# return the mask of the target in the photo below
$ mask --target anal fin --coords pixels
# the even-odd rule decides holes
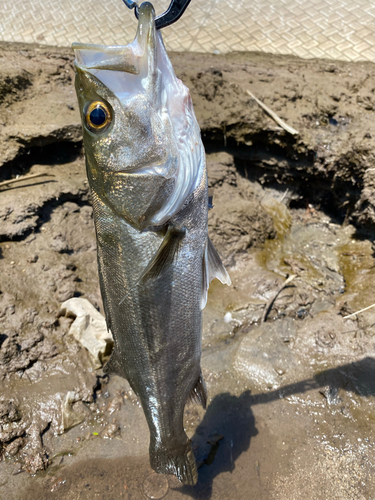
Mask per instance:
[[[123,368],[120,357],[119,358],[118,352],[115,347],[115,349],[112,353],[110,358],[108,361],[105,365],[103,369],[105,373],[112,373],[120,376],[124,378],[126,378],[125,370]]]
[[[207,401],[207,392],[204,380],[202,374],[201,372],[196,383],[189,396],[189,400],[194,403],[199,404],[204,408],[202,409],[206,409]]]
[[[181,242],[185,235],[186,230],[172,227],[169,227],[164,239],[156,253],[141,275],[138,281],[146,279],[157,279],[163,272],[165,270],[171,266],[178,252]]]

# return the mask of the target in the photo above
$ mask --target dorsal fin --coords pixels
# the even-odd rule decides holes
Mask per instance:
[[[162,272],[171,266],[178,252],[181,242],[185,235],[186,231],[183,227],[183,229],[175,228],[170,226],[159,248],[154,256],[141,275],[138,281],[149,279],[157,279],[162,273]]]
[[[209,271],[209,283],[215,278],[219,279],[223,284],[231,285],[231,280],[228,273],[225,268],[218,253],[217,252],[209,237],[207,239],[208,269]]]
[[[204,254],[203,263],[203,272],[202,297],[201,306],[203,310],[207,302],[207,294],[210,282],[215,278],[219,279],[223,284],[231,285],[231,280],[218,254],[209,237],[207,237],[206,249]]]

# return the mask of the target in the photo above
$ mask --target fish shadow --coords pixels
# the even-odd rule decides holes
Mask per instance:
[[[198,483],[194,486],[183,486],[177,490],[194,499],[207,500],[212,497],[212,486],[214,478],[224,472],[232,472],[235,467],[235,462],[239,456],[249,448],[252,437],[258,434],[255,425],[255,419],[251,407],[251,395],[249,389],[237,397],[227,393],[223,393],[216,396],[209,405],[202,421],[197,428],[192,440],[192,445],[195,452],[199,474]]]

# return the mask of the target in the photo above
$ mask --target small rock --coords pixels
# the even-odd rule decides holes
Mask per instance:
[[[24,444],[24,439],[21,437],[19,437],[6,446],[5,450],[7,455],[11,456],[15,456],[23,446]]]
[[[36,263],[38,260],[39,256],[35,254],[35,255],[29,257],[27,260],[28,263]]]
[[[226,323],[230,323],[233,319],[231,312],[227,312],[224,317],[224,322]]]
[[[48,465],[48,458],[45,450],[41,450],[34,453],[26,454],[24,457],[25,467],[27,472],[31,474],[35,474],[37,472],[41,470],[45,470]]]
[[[102,434],[100,434],[102,438],[112,439],[113,438],[120,433],[120,428],[118,424],[114,422],[115,423],[107,424],[101,433]]]
[[[79,395],[74,391],[68,391],[64,402],[62,411],[63,425],[64,430],[67,430],[77,425],[78,425],[84,421],[86,417],[86,413],[73,410],[73,404],[79,400]]]
[[[61,286],[56,293],[56,300],[60,302],[64,302],[70,299],[74,296],[76,289],[75,291],[75,286],[74,282],[70,281],[68,281]]]
[[[107,410],[109,413],[110,414],[118,410],[120,410],[123,403],[123,398],[121,394],[117,394],[112,400],[109,404]]]
[[[275,368],[276,373],[280,376],[284,375],[285,374],[285,370],[283,368],[279,367],[275,367],[274,370]]]

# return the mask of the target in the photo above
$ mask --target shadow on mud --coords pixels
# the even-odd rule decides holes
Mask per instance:
[[[212,495],[212,486],[214,478],[224,472],[232,472],[235,468],[235,460],[250,447],[250,438],[257,435],[254,416],[251,407],[257,404],[262,404],[294,394],[300,394],[315,389],[324,389],[320,391],[330,404],[339,404],[341,399],[337,396],[339,389],[353,392],[363,397],[375,396],[375,358],[368,357],[359,361],[320,372],[315,377],[282,387],[276,390],[251,396],[249,389],[238,397],[225,393],[216,396],[208,407],[203,420],[196,430],[195,434],[192,439],[196,452],[199,469],[199,480],[195,487],[184,486],[176,490],[196,500],[209,500]]]
[[[246,391],[238,397],[225,393],[216,396],[208,407],[204,417],[197,429],[192,440],[196,455],[199,469],[199,480],[195,487],[183,486],[177,490],[195,499],[210,499],[212,492],[212,484],[215,477],[224,472],[232,472],[235,467],[235,462],[238,457],[249,448],[251,438],[259,433],[255,427],[255,420],[251,408],[251,396],[250,391]]]
[[[249,469],[244,470],[231,480],[226,476],[213,493],[213,484],[217,476],[226,472],[234,472],[236,465],[236,460],[249,449],[252,437],[258,434],[252,409],[254,405],[267,403],[292,394],[299,394],[318,388],[329,404],[340,404],[339,390],[351,391],[363,397],[375,396],[375,358],[368,357],[357,362],[322,371],[313,378],[285,386],[276,390],[254,395],[248,390],[237,397],[227,393],[218,394],[210,404],[192,439],[199,469],[199,479],[196,487],[182,486],[170,487],[169,493],[162,497],[152,493],[148,498],[165,498],[175,500],[177,491],[179,500],[182,496],[196,500],[209,500],[213,498],[248,498],[252,478],[247,476]],[[105,498],[109,500],[116,500],[122,498],[146,498],[144,494],[144,481],[152,474],[149,464],[148,456],[124,456],[115,458],[103,458],[87,459],[69,466],[61,465],[49,476],[47,475],[43,483],[31,483],[23,498],[30,500],[47,500],[53,497],[55,500]],[[51,495],[52,488],[56,488],[60,481],[63,486]],[[258,493],[252,490],[255,498],[268,498]],[[237,485],[242,490],[236,490]]]
[[[363,397],[375,396],[375,358],[367,357],[360,361],[340,366],[320,372],[312,378],[282,387],[276,390],[256,395],[251,398],[251,405],[268,403],[267,402],[294,394],[302,393],[314,389],[325,388],[324,396],[331,402],[329,398],[334,398],[340,388],[347,391],[353,392]]]

